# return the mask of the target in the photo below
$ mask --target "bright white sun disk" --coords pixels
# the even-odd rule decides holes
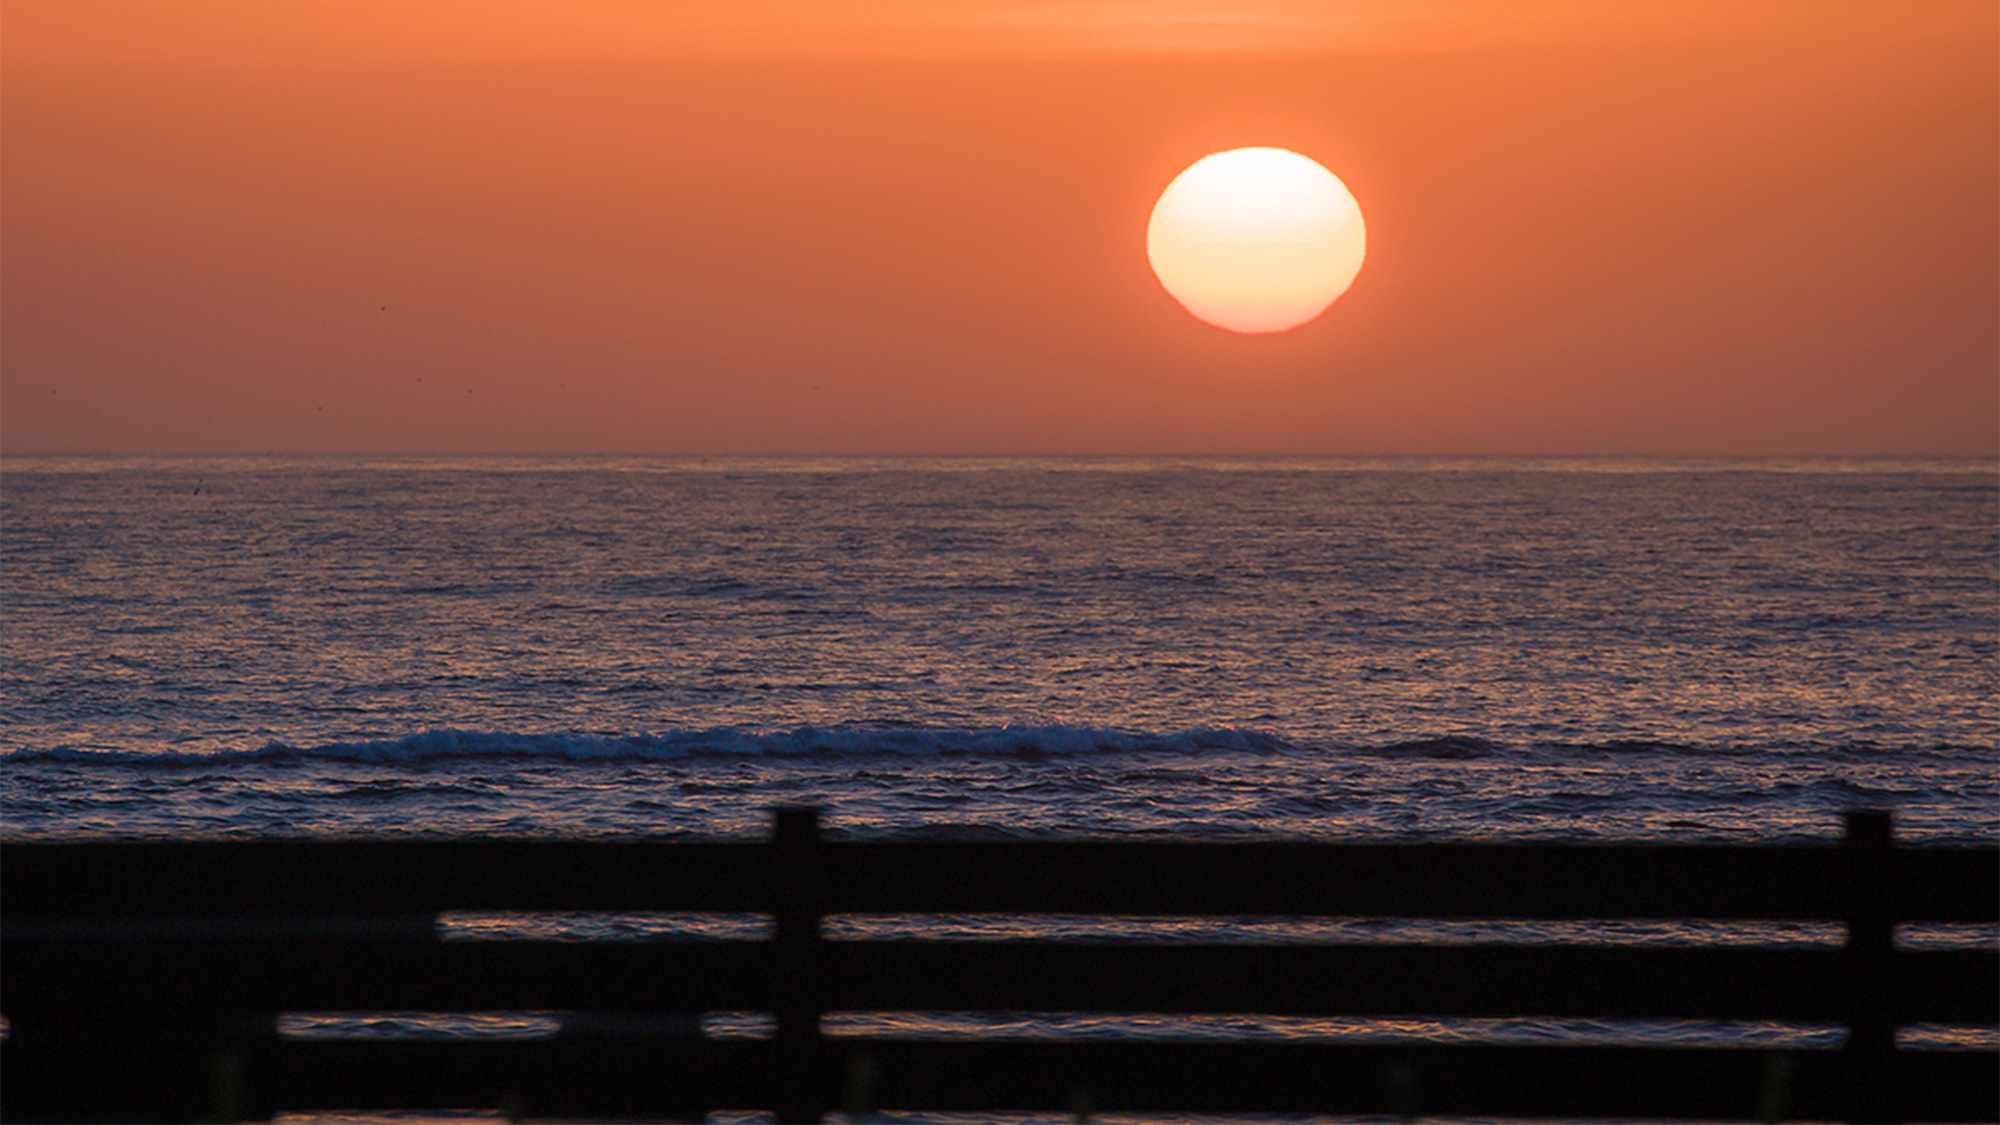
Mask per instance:
[[[1293,328],[1318,316],[1350,286],[1365,257],[1365,226],[1358,206],[1339,178],[1312,159],[1284,149],[1259,147],[1230,150],[1205,156],[1182,172],[1163,192],[1153,211],[1147,233],[1148,256],[1154,272],[1170,294],[1200,320],[1238,333],[1274,333]]]

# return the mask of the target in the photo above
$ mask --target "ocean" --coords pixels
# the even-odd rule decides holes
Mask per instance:
[[[2000,481],[1990,463],[1813,462],[717,459],[8,460],[0,474],[0,814],[9,837],[527,834],[533,836],[760,834],[772,804],[819,803],[831,833],[1790,841],[1834,835],[1844,807],[1893,807],[1902,839],[1972,844],[2000,837]]]
[[[1097,838],[1799,842],[1836,837],[1845,808],[1890,807],[1907,842],[1991,845],[2000,826],[2000,477],[1984,462],[1493,460],[644,458],[13,459],[0,468],[0,829],[9,839],[310,836],[751,837],[766,833],[773,805],[818,804],[833,838]],[[1506,1034],[1823,1042],[1838,1028],[1524,1026]],[[462,936],[538,925],[576,936],[628,936],[731,921],[445,918]],[[918,1031],[1156,1034],[1156,1024],[1093,1017],[992,1015]],[[396,1014],[301,1016],[297,1034],[460,1034],[449,1019]],[[1167,1034],[1383,1035],[1385,1027],[1273,1020],[1214,1029],[1183,1020]],[[1839,932],[1653,933],[1627,929],[1592,940],[1839,941]],[[499,1014],[469,1033],[520,1034],[541,1016]],[[1433,1023],[1388,1031],[1428,1038],[1497,1033]],[[710,1032],[757,1034],[757,1017],[721,1015]],[[1094,933],[1091,923],[1043,919],[1027,933]],[[1313,940],[1248,919],[1229,934]],[[1947,1042],[1992,1043],[1991,1030],[1944,1030]],[[933,921],[975,935],[997,922]]]

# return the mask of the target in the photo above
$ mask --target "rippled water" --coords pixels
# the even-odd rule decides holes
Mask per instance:
[[[1001,832],[1790,838],[1831,834],[1844,806],[1894,805],[1904,835],[1965,841],[1995,836],[2000,744],[2000,495],[1992,465],[1944,463],[881,461],[10,461],[0,473],[5,629],[0,632],[0,796],[8,833],[754,833],[772,802],[822,801],[835,832],[925,832],[945,823]]]

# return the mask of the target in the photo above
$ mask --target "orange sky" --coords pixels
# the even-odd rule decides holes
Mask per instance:
[[[1997,455],[2000,445],[2000,35],[1991,3],[1470,0],[1237,3],[851,0],[728,5],[620,0],[299,0],[8,0],[0,10],[0,452],[995,452]],[[1152,279],[1143,244],[1150,204],[1176,172],[1207,151],[1272,144],[1308,153],[1344,178],[1369,221],[1369,259],[1353,288],[1321,319],[1281,337],[1238,337],[1195,322]]]

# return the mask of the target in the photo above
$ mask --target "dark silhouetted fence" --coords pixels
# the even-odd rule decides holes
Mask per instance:
[[[2000,1023],[2000,952],[1897,947],[1898,922],[1984,922],[2000,919],[2000,849],[1893,847],[1886,813],[1851,814],[1840,846],[821,841],[813,810],[783,810],[767,843],[460,841],[12,843],[0,847],[0,1002],[12,1029],[0,1055],[0,1114],[11,1120],[256,1118],[289,1108],[503,1108],[526,1116],[697,1116],[711,1108],[770,1108],[784,1121],[812,1121],[844,1105],[962,1111],[1073,1110],[1895,1121],[1994,1121],[2000,1114],[1997,1052],[1899,1048],[1896,1029],[1914,1023]],[[1107,915],[1833,921],[1847,925],[1845,947],[1122,943],[822,939],[823,915],[964,913]],[[841,1011],[1137,1013],[1720,1020],[1845,1025],[1845,1046],[1775,1051],[1739,1046],[823,1037],[821,1014]],[[698,942],[443,941],[439,911],[760,912],[776,921],[770,938]],[[299,1039],[276,1034],[278,1013],[550,1011],[587,1014],[544,1040]],[[762,1039],[703,1038],[685,1013],[772,1012],[776,1034]]]

